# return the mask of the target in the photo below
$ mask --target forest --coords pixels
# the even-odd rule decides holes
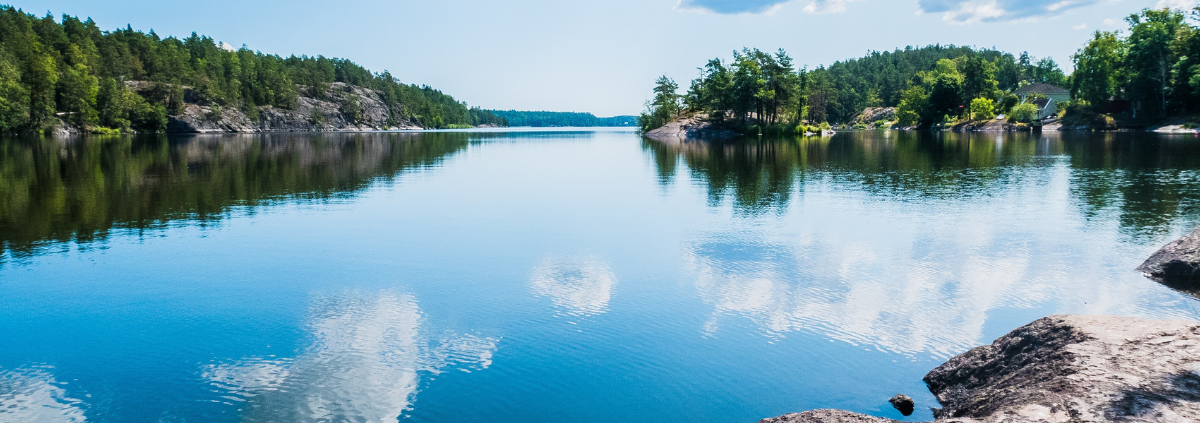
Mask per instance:
[[[637,126],[638,121],[636,116],[597,117],[590,113],[568,112],[533,111],[499,110],[488,110],[495,115],[506,120],[507,126],[520,127],[602,127],[625,126]]]
[[[639,119],[644,129],[655,128],[685,112],[700,112],[744,126],[769,126],[832,123],[849,123],[866,107],[896,107],[900,125],[926,127],[960,119],[985,118],[1008,112],[1027,118],[1030,106],[1020,104],[1014,90],[1031,83],[1044,83],[1070,89],[1073,100],[1060,106],[1060,116],[1075,111],[1077,116],[1113,116],[1127,121],[1147,122],[1194,114],[1200,106],[1200,35],[1195,24],[1200,16],[1199,8],[1188,14],[1181,10],[1145,9],[1124,19],[1129,27],[1122,31],[1098,32],[1071,57],[1075,71],[1068,76],[1052,58],[1035,59],[1027,53],[1016,55],[991,49],[937,45],[884,52],[871,52],[865,56],[811,69],[795,67],[793,59],[783,50],[771,54],[754,49],[735,51],[731,60],[710,59],[681,96],[677,82],[663,75],[655,83],[654,96]]]
[[[104,32],[90,19],[84,20],[64,14],[59,20],[48,14],[41,18],[10,6],[0,6],[0,132],[40,131],[60,119],[78,127],[148,132],[165,131],[169,115],[178,115],[187,102],[238,108],[253,120],[258,118],[258,106],[294,108],[299,95],[319,96],[330,83],[340,82],[378,90],[389,109],[389,122],[411,121],[428,128],[503,123],[502,119],[482,109],[472,108],[435,88],[402,83],[388,71],[376,74],[347,59],[303,56],[283,57],[217,43],[214,39],[194,33],[182,40],[127,28]]]

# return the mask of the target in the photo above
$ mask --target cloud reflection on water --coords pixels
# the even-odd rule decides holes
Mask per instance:
[[[80,422],[86,421],[82,408],[83,404],[80,400],[69,397],[64,389],[51,372],[51,367],[23,367],[15,370],[0,370],[0,423],[22,423],[37,422],[41,423]]]
[[[1088,257],[1089,251],[1046,253],[1057,248],[1028,239],[1016,244],[1013,238],[979,234],[937,234],[932,230],[917,229],[893,234],[887,242],[862,243],[814,231],[792,239],[773,237],[765,232],[713,233],[686,247],[685,262],[695,278],[695,287],[701,299],[715,310],[702,329],[710,335],[718,333],[725,315],[750,319],[767,336],[782,336],[794,332],[816,333],[832,339],[903,354],[927,354],[946,358],[986,341],[984,330],[991,314],[1005,308],[1029,308],[1055,301],[1060,309],[1076,313],[1130,315],[1161,314],[1148,317],[1176,317],[1148,311],[1144,306],[1173,301],[1168,295],[1145,284],[1096,283],[1099,279],[1116,277],[1104,263],[1113,260],[1105,254]],[[1055,269],[1036,275],[1032,269]],[[1045,261],[1063,260],[1060,266]]]
[[[228,394],[227,399],[247,403],[242,409],[242,421],[286,421],[295,422],[318,421],[394,421],[411,406],[422,372],[435,372],[451,364],[485,370],[490,364],[497,340],[473,336],[452,336],[433,342],[424,335],[422,314],[413,295],[386,291],[371,293],[350,291],[339,295],[316,298],[309,309],[308,330],[313,338],[312,344],[295,358],[250,357],[231,363],[209,365],[203,371],[203,377]]]
[[[589,316],[602,314],[607,311],[613,287],[616,283],[616,276],[605,262],[594,256],[579,256],[577,257],[547,257],[534,271],[531,281],[532,289],[537,295],[549,297],[556,308],[564,309],[567,314],[578,316]]]

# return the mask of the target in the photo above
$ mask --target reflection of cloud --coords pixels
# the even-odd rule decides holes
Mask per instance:
[[[82,422],[86,420],[81,407],[81,401],[66,396],[65,391],[55,379],[48,368],[34,367],[8,371],[0,370],[0,422],[6,423],[43,422],[49,423],[64,422]]]
[[[421,333],[422,316],[413,296],[385,291],[374,294],[350,292],[338,296],[318,298],[310,308],[308,328],[314,338],[312,345],[296,358],[246,358],[235,363],[209,365],[203,372],[204,377],[219,388],[230,393],[229,399],[249,402],[243,410],[243,421],[394,421],[408,408],[418,385],[418,371],[435,371],[448,364],[457,363],[484,368],[490,365],[496,341],[488,338],[468,337],[446,339],[435,346],[424,340]]]
[[[1071,263],[1072,267],[1050,265],[1041,260],[1077,260],[1057,248],[1033,245],[1029,237],[994,234],[986,229],[965,227],[939,237],[921,227],[909,232],[874,234],[871,242],[838,238],[846,234],[843,227],[828,233],[810,233],[795,240],[774,239],[767,233],[716,234],[689,245],[685,257],[700,298],[714,308],[714,314],[702,328],[710,335],[719,331],[721,321],[729,316],[748,319],[769,336],[783,336],[791,332],[805,332],[903,354],[925,353],[946,358],[982,342],[988,316],[998,309],[1035,307],[1053,301],[1059,309],[1074,313],[1140,315],[1139,305],[1160,301],[1142,285],[1126,284],[1112,288],[1095,284],[1111,271],[1102,265],[1112,257],[1092,257]]]
[[[991,22],[1011,21],[1053,16],[1070,9],[1098,4],[1102,0],[1071,0],[1049,1],[1017,0],[917,0],[919,10],[924,13],[941,13],[944,20],[956,23]]]
[[[533,290],[537,295],[548,296],[556,307],[566,309],[568,314],[583,316],[596,315],[606,312],[616,278],[607,264],[593,256],[568,258],[547,258],[535,269],[531,282]]]

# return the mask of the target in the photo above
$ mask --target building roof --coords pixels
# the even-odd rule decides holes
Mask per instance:
[[[1051,101],[1051,99],[1045,98],[1037,98],[1039,99],[1035,99],[1031,102],[1040,110],[1046,108],[1047,106]]]
[[[1070,95],[1069,91],[1063,88],[1048,84],[1042,83],[1034,83],[1036,84],[1027,85],[1016,90],[1016,94],[1020,95],[1034,93],[1048,95]]]

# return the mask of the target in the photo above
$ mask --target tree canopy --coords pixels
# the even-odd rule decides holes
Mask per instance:
[[[330,83],[341,82],[378,90],[389,109],[390,121],[414,121],[425,127],[441,127],[497,121],[483,111],[472,112],[467,105],[431,87],[400,83],[390,72],[374,73],[346,59],[303,56],[283,57],[230,46],[194,33],[182,39],[127,28],[104,32],[91,20],[66,15],[38,17],[9,6],[0,6],[0,131],[39,130],[57,116],[77,125],[154,131],[165,129],[167,115],[180,113],[185,101],[239,108],[255,119],[258,106],[294,108],[300,93],[319,96]],[[185,91],[195,96],[185,100]]]

